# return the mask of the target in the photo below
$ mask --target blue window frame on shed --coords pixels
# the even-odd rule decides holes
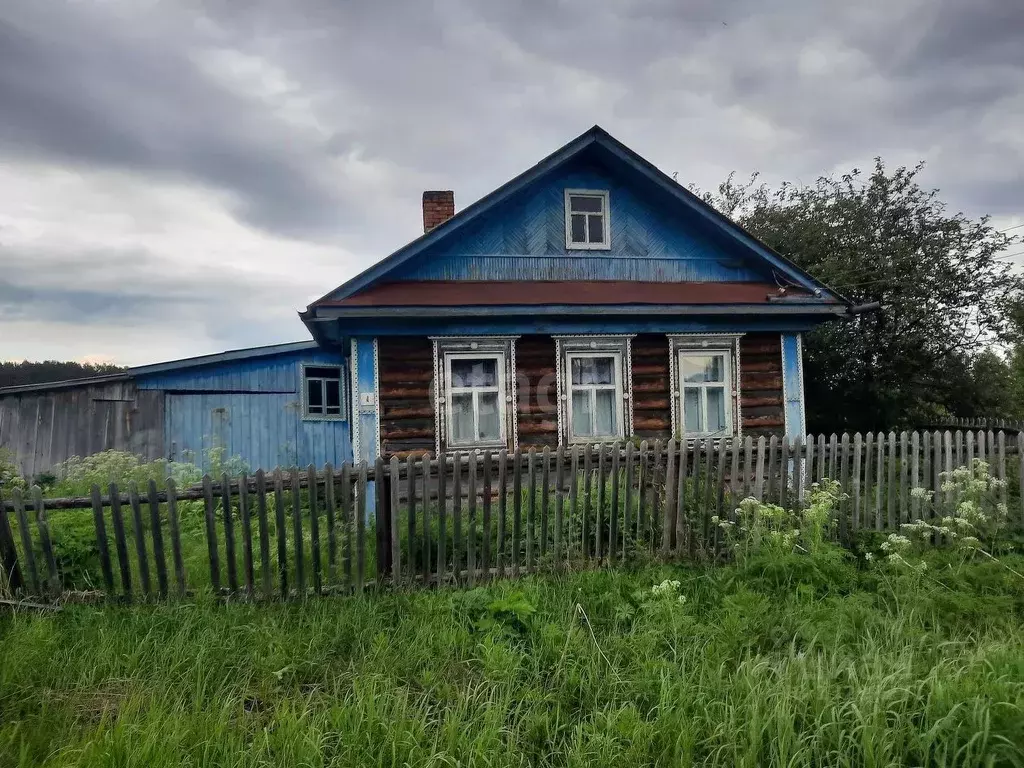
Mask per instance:
[[[604,190],[565,189],[566,248],[573,250],[610,250],[610,219],[609,192]]]
[[[303,418],[309,420],[345,420],[346,414],[345,376],[343,366],[317,365],[302,364],[302,402]]]

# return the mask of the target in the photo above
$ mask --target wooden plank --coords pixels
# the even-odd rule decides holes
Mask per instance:
[[[22,545],[24,565],[29,577],[28,581],[31,586],[32,594],[36,596],[41,596],[43,591],[41,585],[36,563],[29,521],[25,509],[23,496],[20,488],[15,487],[11,492],[15,515],[18,522],[19,532]]]
[[[607,477],[606,470],[608,458],[607,453],[607,444],[603,443],[598,446],[597,459],[597,506],[595,516],[596,544],[596,555],[599,562],[603,560],[605,553],[605,524],[604,517],[605,509]]]
[[[563,449],[560,444],[556,451],[555,495],[554,528],[554,556],[556,568],[560,568],[563,561],[563,490],[564,486],[563,473],[565,463]],[[545,448],[545,455],[549,450]]]
[[[368,480],[367,481],[368,467],[366,461],[361,461],[358,466],[356,493],[355,523],[356,531],[355,541],[356,557],[355,589],[356,595],[362,595],[365,587],[366,561],[366,527]]]
[[[621,447],[619,441],[614,441],[611,450],[609,519],[608,556],[609,563],[614,564],[619,551],[618,546],[619,522],[619,498]]]
[[[62,593],[62,587],[60,577],[58,573],[55,555],[49,529],[49,525],[41,489],[38,485],[33,485],[31,491],[39,539],[44,561],[46,565],[48,577],[48,586],[47,590],[51,596],[57,597]]]
[[[689,508],[686,500],[688,466],[690,449],[688,441],[684,439],[679,442],[679,454],[676,473],[676,510],[674,514],[675,526],[675,550],[677,555],[682,554],[689,527],[687,523],[687,513]]]
[[[542,453],[542,482],[541,505],[541,521],[540,550],[542,555],[547,555],[549,544],[549,510],[550,488],[550,467],[551,455],[549,447],[545,446]]]
[[[203,485],[205,505],[205,512],[206,534],[210,569],[211,587],[215,595],[219,595],[221,587],[219,557],[219,549],[217,541],[216,520],[216,511],[211,478],[207,473],[203,478]],[[111,498],[114,499],[115,495],[111,487]],[[115,512],[114,522],[117,527],[117,516]]]
[[[851,484],[852,508],[851,530],[854,534],[858,533],[862,526],[862,470],[863,448],[863,438],[860,432],[856,432],[853,438]]]
[[[329,461],[324,467],[324,503],[326,520],[327,536],[327,583],[332,584],[336,583],[337,539],[337,515],[335,481],[335,473],[333,465]]]
[[[498,500],[496,546],[496,565],[498,578],[503,578],[506,574],[507,563],[506,548],[506,526],[508,482],[507,472],[508,468],[508,456],[507,449],[503,448],[497,454],[498,468]]]
[[[849,494],[850,436],[845,431],[842,436],[839,458],[839,480],[841,489],[844,494]],[[848,544],[850,540],[849,534],[848,509],[848,501],[841,501],[839,507],[839,540],[844,544]]]
[[[443,584],[447,571],[447,538],[448,516],[448,501],[447,464],[443,458],[437,462],[437,505],[438,527],[436,569],[436,581],[439,586]]]
[[[1020,530],[1024,530],[1024,433],[1018,433],[1017,438],[1018,466],[1018,496],[1020,508],[1019,519]]]
[[[791,497],[795,507],[802,507],[805,502],[806,491],[804,485],[804,436],[798,435],[793,439],[792,450],[792,485],[793,491]]]
[[[646,543],[646,533],[648,526],[647,511],[647,486],[650,481],[649,477],[650,473],[649,466],[651,458],[651,450],[647,440],[641,440],[637,458],[638,471],[637,486],[637,511],[635,537],[637,548],[642,549]]]
[[[874,479],[873,471],[874,465],[874,436],[872,432],[867,432],[865,436],[863,464],[864,464],[864,478],[862,495],[863,512],[861,522],[862,528],[867,529],[872,519],[872,506]]]
[[[7,581],[8,588],[11,594],[16,594],[24,591],[25,585],[22,575],[15,542],[3,494],[0,492],[0,566]],[[108,587],[108,595],[113,595],[112,578]],[[105,534],[100,552],[106,549]],[[98,524],[96,528],[98,538],[101,533],[101,529]],[[98,486],[93,499],[99,499]],[[100,514],[102,523],[102,505],[100,505]],[[109,571],[109,555],[107,561],[107,568]]]
[[[261,575],[262,593],[265,599],[271,599],[273,595],[272,571],[270,553],[270,535],[267,502],[267,489],[265,471],[258,469],[255,476],[257,488],[256,492],[257,504],[257,517],[259,528],[259,540]]]
[[[492,477],[493,467],[492,454],[490,450],[484,450],[482,457],[482,483],[483,487],[482,500],[482,524],[481,561],[481,572],[485,579],[489,575],[491,562],[492,508]]]
[[[136,483],[131,483],[129,493],[129,501],[132,512],[133,524],[133,531],[141,586],[144,596],[148,598],[151,592],[151,586],[147,550],[145,542],[144,526],[138,489]]]
[[[767,449],[767,443],[765,437],[762,435],[758,437],[755,462],[755,470],[753,479],[754,497],[759,501],[764,501],[765,497],[764,493],[765,487],[765,464]],[[695,483],[698,477],[695,468]],[[699,462],[699,452],[696,457]]]
[[[299,471],[297,467],[292,467],[290,474],[290,480],[293,538],[293,548],[296,572],[295,581],[297,596],[302,600],[305,596],[306,585],[305,578],[304,541],[302,522],[302,512],[299,479]],[[383,484],[383,471],[376,474],[378,484]]]
[[[941,485],[942,487],[943,457],[943,441],[942,434],[936,430],[932,437],[932,486],[933,490],[932,511],[932,517],[942,517],[943,503]]]
[[[838,464],[839,460],[839,441],[836,433],[831,433],[829,440],[829,447],[827,475],[832,479],[838,481],[840,476]]]
[[[824,479],[825,475],[825,469],[827,453],[826,452],[826,436],[823,434],[818,434],[816,451],[818,459],[816,476],[816,480],[820,485]]]
[[[875,497],[876,501],[875,508],[875,530],[879,531],[883,529],[883,523],[884,511],[883,500],[885,492],[885,436],[880,431],[877,435],[876,452],[876,486]]]
[[[1006,504],[1008,500],[1006,484],[1006,455],[1005,434],[1001,429],[996,436],[995,460],[996,466],[996,476],[1001,482],[1001,487],[999,497],[1001,503]]]
[[[717,442],[717,470],[715,480],[715,513],[720,519],[724,513],[723,509],[725,480],[724,473],[727,460],[729,438],[720,438]],[[716,552],[721,544],[721,528],[717,525],[712,526],[712,536]]]
[[[462,567],[463,548],[462,543],[462,496],[461,492],[462,486],[461,480],[462,474],[462,456],[456,451],[453,455],[452,512],[453,528],[453,549],[452,554],[454,579],[459,580]]]
[[[521,450],[517,447],[513,456],[513,485],[512,496],[513,512],[512,535],[511,565],[513,576],[518,576],[520,567],[522,539],[522,455]]]
[[[151,533],[153,548],[153,556],[157,578],[159,594],[162,599],[167,600],[169,590],[165,551],[163,543],[162,526],[156,483],[154,479],[150,479],[148,485],[148,503],[150,515]]]
[[[119,571],[122,588],[122,595],[125,600],[130,602],[132,598],[132,583],[127,540],[119,493],[116,485],[111,483],[108,488],[111,505],[111,515],[114,533],[114,537],[118,560]],[[215,543],[211,563],[211,568],[217,566],[216,551]],[[209,477],[205,476],[203,480],[209,482]]]
[[[962,445],[954,447],[952,442],[953,438],[952,434],[948,430],[943,434],[944,452],[943,460],[946,479],[950,478],[954,465],[955,458],[962,456]],[[944,509],[953,512],[953,507],[954,499],[952,490],[943,493],[942,503]],[[957,461],[957,467],[961,463]]]
[[[528,496],[526,536],[527,571],[533,571],[535,567],[535,556],[536,508],[536,489],[537,485],[536,470],[536,453],[534,448],[530,448],[528,452]]]
[[[770,503],[778,503],[779,486],[778,479],[776,472],[778,466],[779,452],[779,439],[777,434],[771,434],[768,444],[768,454],[766,472],[766,500]]]
[[[478,492],[477,479],[477,456],[473,453],[469,453],[468,479],[467,520],[466,540],[467,544],[467,564],[469,584],[475,587],[477,572],[477,557],[476,546],[477,542],[476,513],[476,504]]]
[[[316,595],[322,594],[321,552],[319,530],[319,499],[318,482],[316,468],[313,464],[309,464],[307,468],[309,507],[311,546],[310,544],[310,560],[313,590]],[[247,581],[247,591],[251,592],[251,588]]]
[[[243,573],[246,598],[252,599],[254,592],[254,564],[250,502],[248,491],[248,477],[243,473],[239,483],[239,514],[241,525],[242,535]]]
[[[396,587],[400,587],[402,582],[401,565],[401,555],[399,525],[400,497],[400,466],[398,457],[393,455],[389,462],[390,517],[389,536],[392,584]]]
[[[932,434],[926,430],[922,435],[922,470],[921,487],[927,489],[931,488],[933,472],[932,465],[933,456],[932,439]],[[918,506],[922,517],[928,516],[928,506],[927,502],[922,502],[923,506]]]
[[[744,440],[744,453],[742,487],[742,492],[743,498],[748,498],[752,494],[754,470],[753,455],[753,440],[751,436],[747,435]]]
[[[287,524],[285,506],[285,495],[283,475],[280,468],[276,468],[273,475],[275,510],[276,543],[278,570],[278,581],[281,598],[287,599],[289,592],[289,578],[287,560]]]
[[[970,461],[965,462],[965,447],[964,434],[962,430],[957,430],[953,436],[954,441],[953,445],[952,466],[962,466]]]
[[[739,465],[739,461],[742,445],[739,437],[737,436],[730,441],[730,471],[729,494],[729,502],[728,511],[730,514],[735,507],[739,500],[738,497],[740,486]]]
[[[907,431],[901,431],[899,439],[899,469],[900,473],[899,504],[899,516],[898,525],[908,521],[909,517],[909,466],[910,462],[909,451],[909,437]]]
[[[178,597],[184,597],[186,593],[186,574],[184,565],[179,516],[177,506],[177,491],[176,484],[173,478],[169,477],[166,482],[168,527],[171,541],[172,564],[174,571],[175,584]],[[155,496],[155,483],[152,483],[151,498]]]
[[[421,572],[424,586],[429,585],[432,568],[431,556],[432,550],[432,536],[430,506],[430,501],[434,484],[431,478],[431,465],[430,454],[425,452],[421,457],[420,464],[420,474],[422,489],[422,528],[423,534],[421,544]]]
[[[716,493],[714,478],[715,478],[715,463],[714,442],[711,437],[707,437],[704,442],[705,449],[705,479],[703,485],[703,499],[701,511],[702,519],[702,532],[703,536],[702,545],[707,549],[711,543],[712,531],[711,517],[713,513],[714,498]]]
[[[896,485],[897,481],[896,474],[898,460],[897,447],[897,437],[894,431],[890,431],[888,441],[887,489],[888,493],[887,502],[887,527],[893,533],[897,528],[897,517],[898,513],[896,501]]]
[[[648,483],[648,491],[650,499],[648,508],[649,512],[647,519],[646,532],[651,553],[657,552],[656,532],[661,528],[658,524],[663,513],[661,509],[661,496],[658,492],[658,486],[662,479],[663,470],[662,461],[664,450],[661,439],[656,439],[652,450],[650,479]]]
[[[378,592],[390,581],[390,573],[393,561],[391,543],[392,519],[392,485],[398,480],[393,480],[387,471],[387,465],[382,456],[378,455],[374,462],[374,524],[376,564],[374,586]]]
[[[233,594],[238,592],[237,564],[231,496],[230,479],[225,472],[221,479],[221,502],[225,543],[225,556],[227,568],[228,589]]]
[[[416,555],[418,548],[416,490],[417,492],[417,465],[414,453],[409,455],[406,460],[407,539],[406,545],[408,562],[407,567],[407,582],[410,586],[414,584],[417,571],[416,562]],[[397,490],[399,486],[397,474],[393,474],[392,487]],[[424,500],[424,507],[428,502]]]
[[[579,461],[580,445],[573,445],[570,450],[571,458],[571,465],[569,475],[569,523],[571,527],[575,518],[583,516],[579,506]],[[580,538],[581,554],[585,551],[586,542],[585,523],[580,527]],[[569,543],[574,541],[573,532],[569,530],[566,534]]]
[[[633,441],[627,441],[625,452],[625,484],[623,496],[624,500],[623,509],[624,507],[623,529],[622,534],[623,542],[622,549],[624,559],[629,557],[633,531],[632,524],[633,490],[635,474],[635,447]]]
[[[97,545],[105,589],[108,599],[112,598],[115,594],[113,575],[107,538],[104,510],[100,487],[94,483],[91,490],[92,506]],[[10,538],[10,532],[5,511],[0,503],[0,546],[2,554],[3,574],[9,578],[12,570],[6,543]]]
[[[792,448],[789,436],[782,436],[780,443],[779,498],[779,505],[787,510],[789,506],[790,486],[789,471]]]
[[[920,435],[916,430],[910,434],[910,460],[908,490],[908,495],[913,491],[911,490],[920,486]],[[915,497],[908,496],[907,504],[909,505],[909,511],[910,519],[915,521],[920,519],[921,512],[920,505],[920,500]]]
[[[583,458],[583,492],[582,496],[580,554],[583,559],[588,558],[592,553],[591,544],[593,537],[592,508],[592,467],[593,445],[587,444],[581,447]],[[575,484],[579,466],[575,459],[576,454],[574,446],[573,476],[572,480]],[[575,511],[575,505],[570,501],[570,509]]]

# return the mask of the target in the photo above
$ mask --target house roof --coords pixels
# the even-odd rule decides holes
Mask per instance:
[[[847,304],[846,300],[695,195],[602,129],[596,125],[527,170],[469,206],[429,232],[419,237],[311,304],[301,316],[306,321],[316,318],[318,307],[339,307],[338,303],[384,283],[394,270],[446,238],[450,237],[542,176],[567,163],[585,151],[596,150],[624,164],[673,197],[683,206],[722,231],[737,244],[762,260],[796,287],[801,288],[828,302]],[[728,303],[737,303],[734,298]]]
[[[524,306],[553,304],[583,305],[710,304],[740,303],[745,304],[766,304],[780,296],[779,288],[775,284],[743,282],[718,283],[712,282],[670,283],[623,281],[408,281],[375,285],[347,298],[322,302],[321,306],[342,307],[365,306]],[[800,297],[821,303],[806,291],[791,290],[786,293],[793,299]]]
[[[294,342],[231,350],[223,352],[134,367],[112,374],[50,382],[0,387],[0,396],[28,392],[56,390],[124,381],[143,376],[244,359],[251,359],[301,351],[318,349],[319,345],[314,341]]]

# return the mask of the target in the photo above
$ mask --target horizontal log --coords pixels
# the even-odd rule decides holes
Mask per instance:
[[[743,409],[763,407],[780,407],[784,404],[781,395],[760,396],[762,395],[749,396],[743,395],[741,398],[741,404]]]
[[[413,398],[429,398],[430,394],[430,387],[401,386],[394,385],[380,391],[380,395],[381,399]]]
[[[751,372],[764,372],[781,373],[781,358],[764,358],[758,359],[756,358],[752,360],[744,358],[740,362],[741,370],[741,374]]]
[[[539,414],[546,415],[553,415],[557,413],[557,404],[553,401],[547,404],[520,402],[517,407],[517,412],[520,417]]]
[[[672,407],[669,398],[654,398],[648,397],[646,398],[634,398],[634,410],[668,410]]]
[[[668,375],[668,367],[667,362],[665,365],[645,364],[638,365],[634,362],[633,369],[633,376],[652,375]]]
[[[432,369],[422,369],[407,367],[400,370],[391,371],[381,370],[380,375],[380,386],[383,387],[388,384],[415,382],[430,382],[433,378],[433,373]]]
[[[669,386],[669,379],[656,379],[637,381],[635,379],[632,387],[634,394],[647,392],[664,393],[668,394]]]
[[[741,342],[741,358],[748,355],[771,354],[777,354],[781,355],[781,341],[777,339],[773,341]]]
[[[784,417],[780,416],[748,416],[744,413],[743,420],[744,429],[776,427],[784,427]]]
[[[638,416],[634,415],[633,424],[635,430],[671,430],[671,418],[648,416]]]
[[[405,427],[401,428],[389,428],[386,432],[382,424],[381,434],[383,439],[392,440],[418,438],[428,438],[433,439],[434,435],[434,429]]]
[[[391,406],[386,403],[382,402],[382,417],[384,420],[391,419],[416,418],[433,418],[435,409],[431,406],[415,406],[409,405],[395,406]]]
[[[557,433],[558,426],[557,421],[551,420],[541,420],[543,421],[525,422],[520,421],[518,430],[520,434],[532,435],[552,433]]]
[[[752,373],[743,372],[741,375],[741,390],[782,390],[782,377],[777,374],[752,372]]]

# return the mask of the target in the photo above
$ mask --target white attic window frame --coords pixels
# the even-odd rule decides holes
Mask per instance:
[[[610,250],[611,246],[610,202],[608,190],[577,189],[565,189],[564,194],[566,249],[571,250]],[[587,237],[587,242],[575,242],[572,237],[572,218],[573,214],[571,200],[575,197],[584,197],[600,199],[601,211],[583,214],[577,211],[577,215],[587,215],[587,225],[584,230]],[[600,216],[602,220],[602,231],[603,239],[599,241],[589,241],[590,232],[589,221],[591,216]]]

